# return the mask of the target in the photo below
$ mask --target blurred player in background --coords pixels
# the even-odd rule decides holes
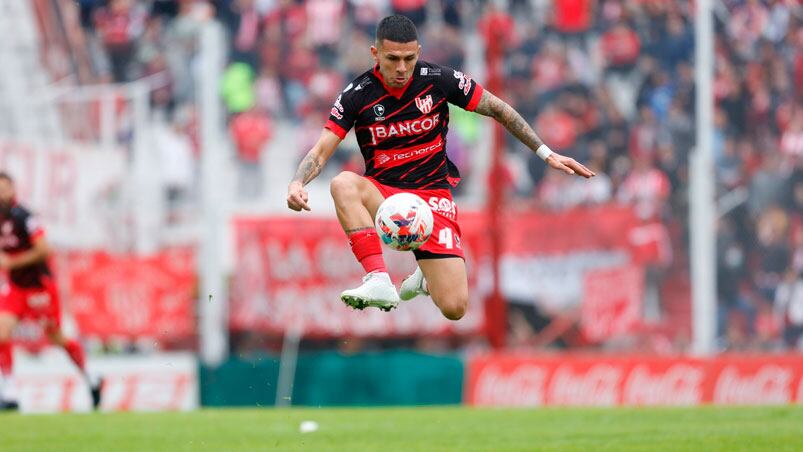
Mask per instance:
[[[447,319],[458,320],[465,314],[468,302],[468,284],[456,207],[449,189],[458,183],[460,177],[457,169],[446,155],[446,139],[449,116],[448,103],[493,118],[554,168],[572,175],[591,177],[595,174],[573,159],[552,152],[513,108],[486,90],[465,74],[450,68],[418,60],[420,49],[416,27],[407,17],[396,15],[384,18],[377,27],[375,46],[370,47],[376,65],[351,82],[336,100],[320,138],[302,161],[288,188],[287,206],[294,211],[310,210],[305,185],[317,176],[349,129],[354,128],[366,168],[364,176],[345,171],[335,176],[330,185],[339,221],[347,235],[353,252],[367,273],[361,286],[341,293],[341,300],[358,310],[370,306],[388,309],[419,294],[428,294]],[[399,295],[387,272],[373,219],[380,204],[386,197],[401,192],[409,192],[420,196],[433,208],[434,224],[432,236],[422,247],[414,251],[419,267],[403,282]]]
[[[8,282],[0,291],[0,377],[0,408],[11,409],[17,408],[17,402],[9,395],[4,395],[4,389],[8,392],[12,376],[12,333],[20,319],[31,319],[39,321],[51,342],[63,348],[78,368],[89,386],[94,408],[100,404],[101,381],[91,379],[86,370],[84,352],[78,340],[64,338],[60,324],[60,307],[58,291],[47,263],[50,249],[45,237],[45,232],[35,216],[16,202],[14,182],[8,174],[0,172],[0,268],[8,273]]]

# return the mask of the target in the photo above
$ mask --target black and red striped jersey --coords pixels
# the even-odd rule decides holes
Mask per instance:
[[[32,249],[34,241],[46,234],[37,217],[25,208],[15,203],[7,212],[0,212],[0,249],[11,256]],[[9,271],[9,279],[11,283],[19,287],[30,288],[34,287],[38,288],[43,286],[43,278],[49,278],[51,274],[49,267],[44,261],[15,269]]]
[[[393,88],[386,85],[377,67],[365,72],[346,87],[335,102],[325,127],[343,138],[353,126],[365,164],[365,175],[373,178],[383,184],[400,188],[444,188],[456,185],[459,180],[459,171],[446,155],[446,140],[449,117],[448,102],[472,112],[479,102],[483,88],[463,72],[419,60],[411,78],[403,88]]]

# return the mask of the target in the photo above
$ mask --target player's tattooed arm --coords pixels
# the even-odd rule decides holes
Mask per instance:
[[[341,141],[341,138],[334,133],[327,129],[324,129],[318,141],[302,160],[295,174],[288,187],[287,206],[293,211],[310,210],[308,203],[309,198],[304,186],[320,174],[323,167]]]
[[[487,90],[484,90],[477,106],[475,112],[495,119],[507,129],[512,134],[524,144],[534,151],[535,151],[544,143],[527,122],[518,112],[505,102],[494,95]]]
[[[320,174],[323,164],[314,151],[310,151],[300,163],[295,175],[292,181],[300,181],[303,185],[307,185],[312,180]]]
[[[480,114],[491,117],[501,124],[519,140],[535,153],[544,143],[523,117],[513,108],[505,102],[486,90],[482,94],[475,111]],[[574,159],[554,152],[546,158],[545,162],[551,167],[570,175],[576,175],[588,178],[596,174]]]

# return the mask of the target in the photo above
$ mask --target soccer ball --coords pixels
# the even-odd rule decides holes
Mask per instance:
[[[409,193],[399,193],[386,198],[379,207],[375,219],[375,228],[383,243],[394,250],[408,251],[417,249],[429,239],[433,228],[433,215],[431,209],[423,199],[416,195]]]

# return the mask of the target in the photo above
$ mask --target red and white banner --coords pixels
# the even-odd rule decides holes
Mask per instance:
[[[346,335],[375,336],[462,333],[476,333],[481,326],[482,303],[475,290],[469,305],[469,313],[459,322],[450,322],[443,317],[431,301],[422,297],[409,302],[404,302],[393,312],[387,313],[374,309],[355,311],[345,306],[339,299],[340,291],[360,285],[364,272],[351,253],[346,237],[335,219],[307,218],[262,218],[256,219],[240,219],[235,222],[236,236],[236,265],[232,287],[230,319],[231,327],[236,330],[257,330],[280,334],[287,328],[299,328],[308,336],[342,336]],[[386,249],[385,258],[392,278],[397,285],[416,267],[412,253],[395,252]],[[475,239],[470,234],[463,234],[465,250],[470,256]],[[475,285],[470,277],[470,287]]]
[[[107,411],[189,411],[199,408],[197,362],[194,356],[188,353],[172,353],[144,356],[133,356],[90,358],[87,364],[89,372],[104,379],[100,410]],[[21,411],[27,413],[47,413],[77,411],[83,412],[92,410],[88,386],[61,350],[51,348],[34,358],[18,350],[15,354],[15,384]]]
[[[185,339],[195,333],[195,304],[196,270],[194,251],[190,249],[172,249],[145,257],[126,255],[113,255],[103,252],[70,252],[60,256],[56,270],[61,284],[62,304],[77,322],[80,334],[103,338],[118,337],[134,338],[149,337],[164,339]]]
[[[626,405],[690,405],[709,404],[742,405],[803,403],[803,355],[725,355],[708,359],[656,357],[554,356],[487,355],[471,358],[468,363],[465,396],[466,404],[482,406],[603,406]]]
[[[579,308],[584,296],[584,283],[586,275],[590,272],[629,265],[632,261],[633,246],[628,237],[628,232],[637,225],[637,219],[630,208],[616,205],[606,205],[560,212],[509,212],[505,220],[506,227],[501,260],[501,281],[503,293],[511,302],[538,303],[552,310]],[[491,268],[486,266],[483,271],[488,272]]]
[[[126,170],[126,156],[122,149],[104,149],[70,146],[65,147],[49,146],[38,146],[0,140],[0,167],[15,179],[18,199],[37,214],[45,225],[50,242],[60,249],[83,249],[107,247],[119,241],[120,225],[114,216],[122,193]]]
[[[640,322],[642,311],[643,281],[644,276],[641,268],[631,266],[600,270],[587,271],[584,281],[584,297],[582,302],[581,311],[580,327],[585,337],[591,342],[600,342],[620,334],[631,332]]]
[[[389,315],[372,309],[355,313],[338,301],[341,290],[358,286],[363,272],[351,252],[344,234],[335,219],[301,217],[283,218],[243,218],[235,220],[236,242],[236,259],[232,291],[231,326],[236,330],[257,330],[280,333],[292,325],[302,325],[307,334],[326,336],[355,335],[400,335],[456,333],[478,333],[482,326],[482,303],[491,288],[491,271],[487,227],[482,213],[460,212],[461,242],[466,252],[470,292],[469,313],[457,323],[445,321],[431,302],[421,299],[406,303]],[[631,327],[633,312],[640,312],[641,281],[637,281],[639,270],[630,268],[632,249],[627,232],[638,223],[630,208],[610,205],[556,213],[526,211],[508,212],[504,220],[506,225],[501,264],[502,293],[509,302],[542,303],[558,308],[579,308],[585,296],[590,296],[592,305],[599,308],[588,312],[588,318],[605,317],[606,323],[595,321],[594,337],[601,338],[627,331]],[[386,250],[385,255],[393,280],[398,283],[415,268],[412,254]],[[616,292],[586,294],[605,287],[605,270],[611,270],[621,283]]]

